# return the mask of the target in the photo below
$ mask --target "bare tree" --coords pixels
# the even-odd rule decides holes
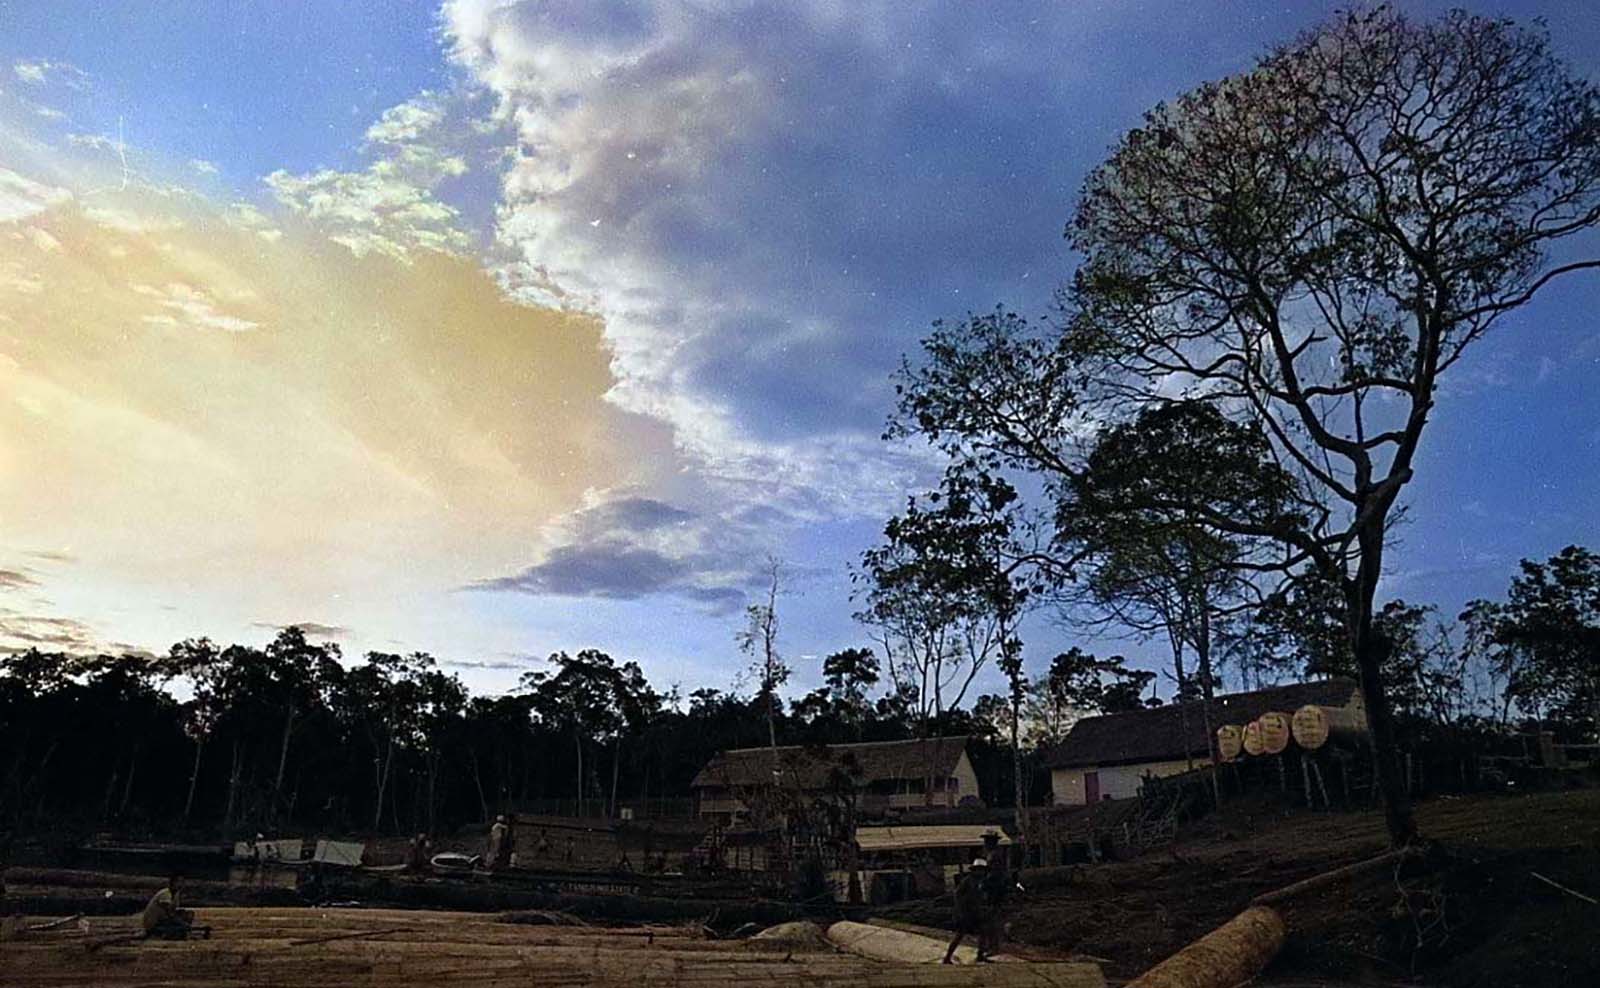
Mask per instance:
[[[746,626],[735,635],[740,650],[751,659],[749,671],[758,681],[758,698],[762,700],[769,734],[769,745],[772,750],[772,771],[775,784],[780,770],[777,754],[776,721],[781,701],[777,691],[790,677],[792,671],[783,660],[777,646],[779,623],[776,606],[781,587],[783,566],[777,557],[768,557],[766,568],[766,595],[763,603],[749,605],[746,610]]]
[[[930,369],[912,372],[901,406],[920,431],[1049,478],[1070,478],[1082,468],[1081,437],[1098,423],[1126,423],[1179,397],[1205,403],[1262,437],[1265,455],[1298,480],[1295,503],[1263,514],[1226,489],[1192,497],[1181,485],[1151,485],[1145,508],[1181,511],[1221,535],[1277,546],[1277,558],[1252,564],[1291,576],[1313,571],[1338,585],[1373,730],[1390,835],[1396,844],[1412,840],[1416,827],[1394,752],[1390,708],[1379,675],[1388,646],[1373,624],[1373,601],[1401,491],[1409,481],[1442,378],[1487,331],[1560,275],[1600,266],[1600,260],[1546,261],[1549,247],[1600,222],[1600,95],[1592,84],[1569,75],[1543,32],[1457,12],[1424,24],[1382,8],[1346,14],[1266,56],[1256,68],[1155,107],[1088,179],[1067,238],[1084,259],[1060,297],[1064,322],[1053,338],[992,327],[929,341]]]

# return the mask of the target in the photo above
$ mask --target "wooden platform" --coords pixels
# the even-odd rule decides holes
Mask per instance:
[[[16,988],[77,985],[261,986],[434,988],[441,985],[645,988],[672,985],[814,985],[844,988],[1013,988],[1103,988],[1098,967],[1079,963],[1018,963],[978,966],[876,962],[844,953],[746,941],[710,941],[692,926],[621,928],[517,925],[499,922],[493,915],[394,910],[217,908],[197,910],[197,922],[213,927],[212,939],[177,943],[147,942],[90,947],[135,928],[133,918],[97,919],[0,943],[0,985]]]

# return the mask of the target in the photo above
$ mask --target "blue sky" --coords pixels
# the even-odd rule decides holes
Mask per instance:
[[[68,248],[17,256],[17,284],[52,285],[74,250],[164,250],[192,231],[182,271],[126,279],[155,316],[204,326],[292,334],[297,346],[187,356],[234,390],[296,396],[253,416],[175,379],[152,405],[133,387],[123,407],[72,420],[34,414],[40,460],[0,457],[0,512],[37,524],[0,532],[0,567],[30,579],[32,598],[0,608],[20,630],[70,626],[79,640],[162,648],[178,635],[260,636],[288,620],[323,623],[350,649],[420,647],[456,662],[475,687],[503,689],[536,655],[594,645],[642,662],[658,679],[726,686],[740,663],[731,643],[738,610],[770,552],[794,568],[782,643],[809,685],[821,653],[861,643],[844,571],[903,498],[928,480],[928,463],[877,440],[892,398],[887,374],[934,320],[1002,303],[1037,314],[1071,265],[1060,236],[1082,177],[1150,104],[1236,70],[1333,10],[1335,3],[904,4],[356,3],[0,4],[0,166],[25,181],[19,226]],[[1600,539],[1594,463],[1600,448],[1600,403],[1589,383],[1600,363],[1600,279],[1568,279],[1504,324],[1463,363],[1435,412],[1384,593],[1455,609],[1468,598],[1501,593],[1518,559]],[[166,567],[132,565],[126,523],[29,501],[14,472],[30,463],[64,486],[130,476],[130,518],[194,493],[166,467],[127,452],[48,460],[42,450],[82,447],[112,412],[191,433],[229,496],[173,515],[143,549]],[[1548,19],[1557,49],[1590,77],[1600,73],[1600,21],[1586,2],[1476,4],[1474,10]],[[9,344],[39,402],[77,384],[63,352],[30,351],[14,329]],[[408,387],[376,397],[352,326],[371,325]],[[472,271],[486,272],[504,299],[591,317],[522,325],[487,300]],[[260,574],[248,592],[173,575],[196,560]],[[295,512],[256,496],[293,448]],[[1028,654],[1037,665],[1078,637],[1041,620],[1029,631]],[[81,325],[58,306],[30,328],[66,348]],[[384,523],[318,506],[358,487]],[[119,181],[112,139],[123,140],[138,181]],[[1160,645],[1100,643],[1155,663]],[[325,299],[295,295],[323,274]],[[376,311],[403,291],[414,310]],[[345,318],[313,332],[319,309]],[[193,258],[222,229],[209,263]],[[71,227],[67,209],[102,227]],[[394,287],[362,294],[348,280]]]

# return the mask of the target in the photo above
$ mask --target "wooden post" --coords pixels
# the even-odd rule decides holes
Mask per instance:
[[[1300,765],[1302,772],[1304,790],[1306,802],[1308,808],[1314,808],[1311,778],[1307,759],[1304,753],[1301,753],[1299,757]]]
[[[1310,770],[1316,783],[1317,788],[1320,792],[1323,804],[1325,808],[1331,808],[1331,805],[1319,763],[1313,756],[1309,762]]]

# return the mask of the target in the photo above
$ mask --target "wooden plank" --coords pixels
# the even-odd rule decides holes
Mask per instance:
[[[481,915],[378,910],[213,909],[199,911],[198,921],[215,927],[212,941],[144,942],[87,953],[80,939],[10,945],[0,955],[0,983],[10,988],[45,988],[90,984],[112,988],[155,985],[314,988],[407,988],[434,983],[531,988],[653,988],[666,985],[714,988],[764,988],[769,985],[807,984],[835,988],[1099,988],[1104,984],[1095,965],[1015,963],[980,967],[875,962],[851,954],[763,949],[749,942],[694,939],[685,928],[625,929],[519,926]],[[293,946],[293,942],[319,938],[321,942]]]

